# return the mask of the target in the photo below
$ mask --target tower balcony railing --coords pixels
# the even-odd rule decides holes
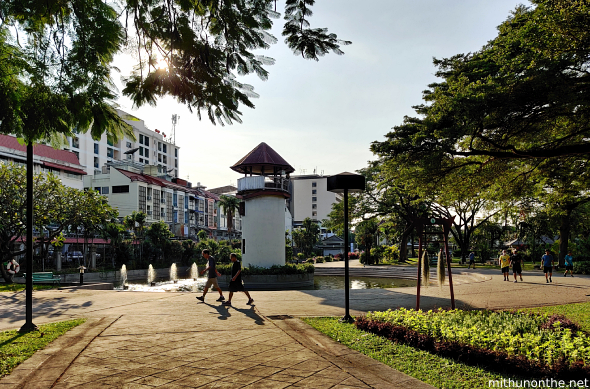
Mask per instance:
[[[279,190],[288,192],[289,186],[289,179],[281,177],[250,176],[251,177],[245,177],[238,179],[237,183],[238,185],[238,192],[248,191],[255,190]]]

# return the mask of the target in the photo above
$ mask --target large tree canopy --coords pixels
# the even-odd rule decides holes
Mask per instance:
[[[590,28],[590,5],[585,1],[533,0],[534,8],[519,7],[499,28],[499,35],[477,52],[435,61],[441,82],[430,85],[424,96],[425,103],[415,108],[420,117],[406,117],[403,124],[395,127],[386,137],[385,142],[374,142],[371,149],[380,156],[420,168],[410,174],[423,178],[424,184],[439,185],[445,180],[470,179],[476,187],[496,182],[499,177],[510,178],[509,182],[525,182],[540,169],[562,157],[574,157],[577,162],[586,164],[590,153]]]

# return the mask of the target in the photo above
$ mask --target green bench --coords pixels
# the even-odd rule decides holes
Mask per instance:
[[[59,275],[55,275],[54,276],[52,272],[39,272],[35,273],[32,273],[32,277],[33,283],[51,283],[61,285],[60,282],[61,279]],[[23,273],[23,275],[26,280],[26,273]]]

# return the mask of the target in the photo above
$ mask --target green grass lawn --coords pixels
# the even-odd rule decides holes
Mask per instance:
[[[34,354],[38,350],[42,349],[49,343],[69,330],[85,322],[85,318],[43,325],[39,326],[39,330],[25,334],[21,334],[16,330],[0,332],[0,378],[9,374],[16,367]]]
[[[510,376],[488,371],[484,369],[459,363],[451,359],[441,357],[404,345],[396,344],[384,338],[357,329],[354,324],[339,323],[338,318],[305,318],[304,321],[321,332],[331,337],[332,339],[402,372],[438,388],[459,388],[463,389],[482,388],[487,388],[489,380],[515,379],[519,377]]]
[[[24,290],[26,286],[25,284],[15,284],[17,283],[10,284],[0,283],[0,293],[3,292],[15,292]],[[57,288],[58,286],[54,284],[34,284],[33,287],[34,290],[41,290]]]

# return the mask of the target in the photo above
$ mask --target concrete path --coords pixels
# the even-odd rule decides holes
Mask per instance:
[[[336,343],[306,325],[293,316],[342,316],[344,303],[342,290],[278,291],[252,291],[257,306],[247,306],[245,296],[239,294],[234,297],[234,307],[225,307],[215,301],[218,293],[208,294],[206,303],[197,302],[195,293],[159,293],[77,290],[42,290],[34,293],[34,323],[39,324],[76,317],[88,317],[87,323],[69,332],[20,366],[11,375],[0,380],[0,388],[205,388],[274,388],[297,387],[320,388],[425,388],[429,386]],[[565,277],[556,273],[551,284],[546,284],[542,273],[526,272],[522,283],[504,282],[498,271],[478,270],[467,275],[473,282],[455,286],[456,307],[485,308],[511,308],[590,301],[590,276]],[[354,315],[372,310],[415,306],[415,288],[351,290],[351,310]],[[0,330],[19,328],[24,320],[24,293],[0,293]],[[448,286],[442,289],[433,286],[422,289],[422,308],[450,307]]]

